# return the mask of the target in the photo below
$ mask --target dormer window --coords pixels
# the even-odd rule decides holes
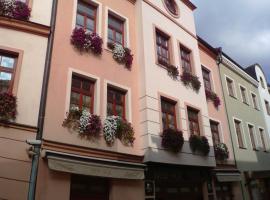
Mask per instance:
[[[260,77],[260,81],[262,88],[266,89],[265,88],[265,85],[262,77]]]
[[[176,0],[164,0],[164,3],[167,11],[175,17],[178,17],[179,15],[179,9],[175,1]]]

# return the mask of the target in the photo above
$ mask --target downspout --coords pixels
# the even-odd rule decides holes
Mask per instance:
[[[50,33],[48,39],[46,55],[45,62],[42,87],[40,103],[38,119],[37,130],[36,140],[39,141],[43,140],[42,139],[43,135],[43,130],[45,114],[46,105],[47,97],[47,93],[49,80],[51,64],[52,53],[54,37],[55,26],[56,22],[57,6],[58,0],[53,0],[52,4],[52,8],[50,24]],[[35,145],[33,145],[34,149],[33,150],[34,154],[32,160],[31,170],[30,177],[28,193],[28,200],[35,200],[35,196],[36,184],[37,180],[38,166],[40,155],[41,146],[41,142],[39,142]]]
[[[225,102],[225,94],[222,79],[220,68],[220,64],[222,63],[222,49],[221,47],[217,49],[218,53],[217,59],[217,63],[219,72],[220,80],[222,88],[223,98],[225,108],[227,117],[227,121],[229,126],[230,131],[230,135],[232,147],[233,152],[234,156],[234,159],[235,157],[235,151],[233,143],[232,131],[233,131],[231,126],[229,120],[230,119],[228,113],[227,104]],[[244,195],[244,191],[242,183],[241,182],[241,187],[243,198],[245,198]],[[236,160],[235,158],[235,163],[235,164],[237,168],[237,164]]]

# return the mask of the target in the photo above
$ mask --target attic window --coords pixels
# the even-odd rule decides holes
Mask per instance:
[[[175,1],[176,0],[165,0],[163,1],[166,9],[169,13],[175,17],[179,17],[179,10],[178,6]]]

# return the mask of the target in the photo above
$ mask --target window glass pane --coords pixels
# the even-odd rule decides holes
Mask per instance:
[[[164,113],[162,113],[162,121],[164,130],[166,127],[167,129],[166,120],[166,114]]]
[[[90,108],[91,104],[91,98],[92,97],[88,96],[83,95],[82,98],[83,101],[82,104],[83,107],[87,107]]]
[[[91,83],[90,81],[83,81],[82,88],[83,90],[90,93]]]
[[[0,73],[0,92],[7,92],[9,90],[10,82],[12,78],[12,74],[11,73],[1,72]]]
[[[72,87],[80,89],[81,87],[81,81],[76,77],[72,77]]]
[[[76,25],[78,25],[80,27],[84,27],[84,16],[81,15],[77,13],[76,21]]]
[[[80,94],[73,92],[71,92],[71,101],[70,99],[71,104],[74,104],[78,106],[79,108]]]
[[[2,56],[1,63],[0,65],[3,67],[9,68],[13,68],[14,67],[15,59],[13,58]]]
[[[117,104],[123,104],[123,95],[120,93],[115,93],[115,100]]]
[[[113,115],[113,104],[108,102],[107,105],[107,115],[109,116]]]
[[[87,30],[91,31],[92,33],[95,29],[95,27],[94,20],[87,18],[86,25]]]
[[[123,117],[124,115],[124,110],[122,106],[120,105],[116,105],[116,110],[117,116],[119,116]]]
[[[117,30],[122,31],[122,28],[123,22],[122,22],[119,20],[118,20],[111,16],[109,16],[108,22],[109,26],[110,26]]]
[[[94,13],[95,9],[92,8],[92,6],[85,4],[84,4],[80,2],[79,4],[78,2],[78,5],[77,10],[86,14],[89,16],[94,17],[95,15],[95,11]]]
[[[116,39],[115,37],[116,42],[120,43],[121,45],[122,43],[123,38],[121,33],[116,32]]]
[[[171,128],[175,128],[175,124],[174,117],[173,115],[168,115],[168,119],[169,127]]]

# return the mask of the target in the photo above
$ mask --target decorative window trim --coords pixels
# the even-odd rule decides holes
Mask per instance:
[[[165,9],[172,17],[176,18],[180,18],[180,8],[176,1],[175,2],[175,3],[177,7],[177,14],[172,13],[166,5],[165,0],[162,0],[163,5]]]
[[[250,123],[251,122],[246,122],[248,133],[249,141],[250,139],[251,148],[253,148],[252,143],[252,142],[249,131],[249,126],[252,126],[253,128],[253,134],[254,138],[255,146],[254,150],[258,150],[259,144],[258,137],[257,136],[257,132],[254,124]]]
[[[205,70],[209,71],[209,74],[211,86],[211,91],[216,93],[216,86],[214,81],[213,70],[205,65],[206,64],[201,64],[201,67],[202,69],[205,68]]]
[[[93,114],[100,115],[100,78],[94,75],[72,68],[69,68],[67,76],[67,80],[66,95],[66,101],[65,105],[64,118],[66,118],[66,113],[68,113],[69,112],[70,104],[71,89],[72,81],[72,75],[75,74],[87,78],[85,79],[93,80],[95,84],[94,85],[94,97]]]
[[[233,121],[235,135],[238,148],[242,149],[246,149],[247,147],[247,143],[245,135],[244,130],[243,120],[240,119],[235,117],[232,117]],[[238,138],[236,130],[236,128],[235,124],[236,126],[235,122],[238,121],[240,122],[241,134],[241,135],[243,142],[243,147],[240,147],[239,145]]]
[[[108,39],[108,19],[109,13],[116,16],[124,21],[124,47],[130,48],[130,40],[129,33],[130,35],[129,28],[129,19],[127,17],[112,9],[107,6],[105,8],[105,18],[104,37],[104,44],[105,44],[104,48],[109,51],[112,51],[107,47]]]
[[[0,45],[0,51],[4,53],[16,56],[16,60],[15,64],[14,73],[13,71],[14,76],[13,80],[12,87],[11,91],[14,96],[16,96],[18,91],[19,81],[20,77],[20,73],[23,63],[23,57],[24,51],[22,50],[17,49],[3,46]]]
[[[256,110],[260,111],[260,107],[258,99],[258,94],[257,96],[254,92],[250,91],[251,99],[253,108]],[[256,96],[255,97],[256,102],[257,106],[257,109],[255,106],[253,100],[253,96],[252,95]]]
[[[233,98],[238,99],[237,91],[236,88],[234,79],[233,79],[227,75],[225,75],[226,88],[228,96]],[[227,79],[231,80],[232,82],[233,88],[234,96],[231,96],[229,92],[229,89]]]
[[[220,139],[221,141],[219,142],[223,143],[227,143],[225,141],[223,129],[222,122],[220,120],[213,118],[209,117],[209,125],[210,125],[210,121],[212,121],[219,124],[218,128],[219,128]],[[210,131],[211,131],[211,127],[210,126]]]
[[[246,104],[246,105],[250,105],[250,101],[247,88],[241,84],[239,82],[238,86],[239,85],[240,94],[242,103]],[[241,88],[245,89],[246,96],[247,102],[245,103],[243,100],[242,93],[241,92]]]
[[[94,0],[87,0],[90,2],[86,2],[93,5],[97,7],[97,11],[96,26],[96,32],[100,37],[102,34],[102,3],[98,2],[100,1]],[[74,4],[73,11],[72,23],[71,32],[75,29],[76,25],[76,20],[77,10],[78,0],[72,0],[74,1],[73,4]]]
[[[196,75],[198,74],[195,66],[194,53],[191,48],[190,48],[186,45],[179,41],[178,42],[178,47],[179,63],[181,65],[179,65],[181,69],[181,73],[183,73],[184,72],[182,64],[181,53],[181,46],[188,50],[189,52],[190,50],[190,57],[191,73],[192,75]]]
[[[127,87],[122,85],[108,80],[104,80],[104,86],[103,99],[104,97],[103,104],[103,112],[104,120],[107,116],[107,88],[110,86],[117,88],[115,89],[119,88],[119,90],[121,90],[126,91],[125,102],[125,111],[126,121],[132,123],[132,99],[131,101],[132,96],[131,92],[131,88]]]

